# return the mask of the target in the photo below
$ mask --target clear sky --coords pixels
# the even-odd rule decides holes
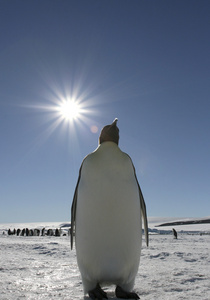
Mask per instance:
[[[116,0],[110,1],[86,0],[82,1],[58,0],[4,1],[0,0],[0,202],[0,223],[19,222],[70,221],[70,208],[81,162],[85,156],[97,147],[99,134],[102,127],[112,122],[117,116],[120,133],[120,148],[131,156],[146,201],[148,216],[173,217],[204,217],[210,215],[210,24],[210,1],[178,0],[164,1]],[[76,119],[69,121],[63,118],[59,109],[62,102],[73,99],[80,104],[80,114]]]

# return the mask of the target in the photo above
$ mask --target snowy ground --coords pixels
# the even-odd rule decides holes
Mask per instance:
[[[42,299],[88,300],[88,297],[84,297],[80,275],[76,261],[76,255],[75,250],[70,251],[69,236],[56,237],[42,236],[27,237],[2,235],[3,231],[9,228],[6,224],[0,224],[0,299],[4,300],[35,299],[33,300]],[[192,300],[197,299],[206,300],[210,300],[210,235],[200,235],[182,234],[178,233],[178,239],[174,240],[172,235],[159,235],[154,234],[150,235],[150,245],[147,249],[143,240],[143,246],[139,271],[136,279],[135,290],[140,296],[141,300],[161,300],[165,299],[170,300],[177,300],[181,299]],[[116,299],[114,296],[114,287],[110,287],[105,291],[108,291],[109,299]],[[11,229],[18,226],[14,224],[10,224]],[[210,231],[210,225],[206,225],[207,231]],[[25,227],[30,227],[29,224],[24,224]],[[59,224],[54,224],[55,228]]]

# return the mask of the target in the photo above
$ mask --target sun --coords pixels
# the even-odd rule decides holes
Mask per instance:
[[[64,100],[59,107],[59,112],[60,114],[65,120],[70,121],[74,120],[78,118],[80,114],[80,107],[79,103],[74,100]]]

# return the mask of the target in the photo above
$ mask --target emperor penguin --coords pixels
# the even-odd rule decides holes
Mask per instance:
[[[112,124],[104,127],[101,131],[99,138],[99,144],[96,150],[84,158],[79,171],[79,175],[75,190],[71,211],[71,250],[73,247],[73,237],[75,233],[75,241],[77,261],[82,279],[84,294],[89,294],[90,299],[108,299],[107,294],[102,288],[105,285],[116,285],[115,293],[117,298],[130,299],[139,299],[138,295],[132,291],[139,265],[141,252],[142,238],[142,215],[144,220],[144,226],[145,238],[147,246],[149,241],[148,236],[148,228],[146,207],[142,192],[138,181],[133,163],[129,155],[121,151],[118,145],[119,139],[119,129],[117,126],[117,119],[115,119]]]

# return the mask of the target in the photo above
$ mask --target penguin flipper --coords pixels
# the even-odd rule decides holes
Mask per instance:
[[[147,247],[149,245],[149,241],[148,228],[147,213],[146,210],[146,206],[142,192],[137,178],[134,165],[133,164],[134,172],[134,173],[138,187],[139,191],[139,195],[141,207],[141,211],[144,221],[144,230],[146,242]]]
[[[141,211],[144,221],[144,228],[146,243],[147,247],[149,245],[149,241],[148,228],[148,223],[147,216],[146,207],[144,199],[140,186],[139,187],[140,200],[141,206]]]
[[[76,216],[77,200],[78,188],[81,176],[81,174],[82,164],[79,171],[79,176],[77,182],[75,190],[72,204],[71,209],[71,228],[70,232],[71,238],[70,236],[71,244],[71,251],[73,248],[73,241],[74,231],[76,230],[75,226]]]

